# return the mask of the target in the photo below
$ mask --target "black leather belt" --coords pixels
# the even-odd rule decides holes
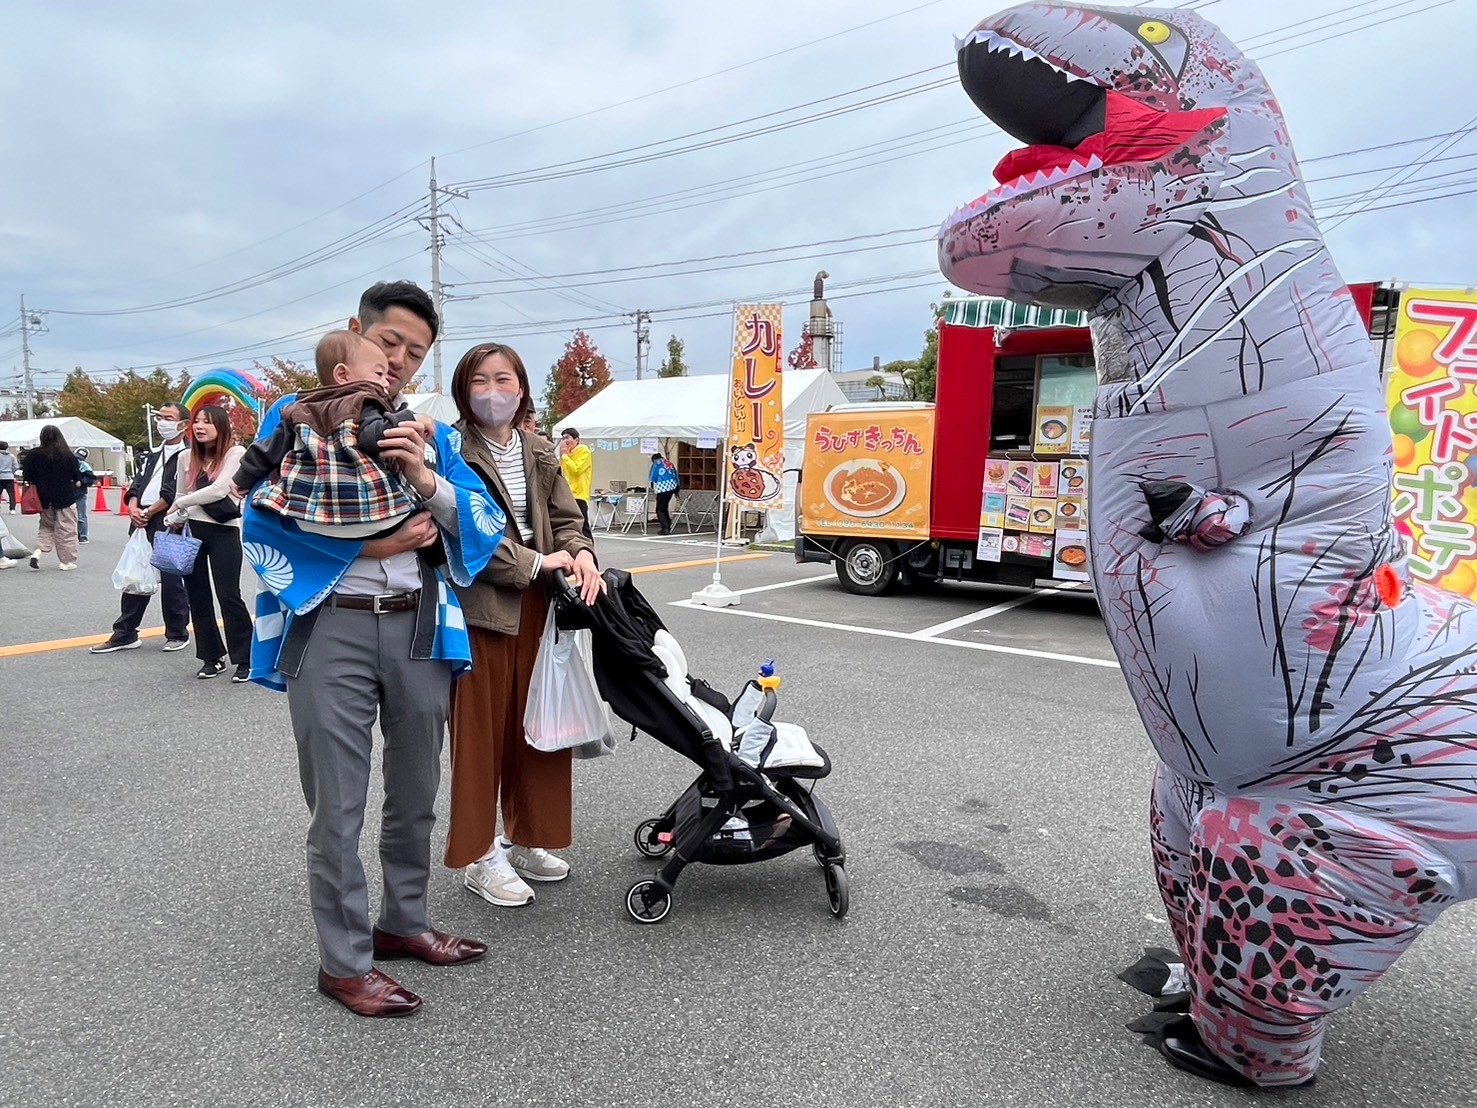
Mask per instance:
[[[326,602],[327,607],[361,611],[369,611],[375,614],[406,612],[416,610],[419,602],[420,590],[370,596],[352,595],[334,593],[329,596]]]

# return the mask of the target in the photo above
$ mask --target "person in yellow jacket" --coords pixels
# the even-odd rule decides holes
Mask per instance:
[[[591,492],[593,477],[593,458],[591,449],[581,443],[578,429],[567,427],[562,430],[558,451],[561,469],[573,493],[585,521],[585,531],[589,534],[588,502]]]

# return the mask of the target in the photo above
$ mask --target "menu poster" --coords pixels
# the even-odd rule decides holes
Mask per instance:
[[[1005,524],[1007,498],[1004,492],[985,491],[983,498],[980,527],[985,528],[1003,528]]]
[[[995,528],[981,528],[979,535],[976,555],[978,560],[988,562],[1001,562],[1004,534],[1002,530]]]
[[[1085,505],[1083,498],[1075,496],[1058,497],[1056,504],[1056,527],[1060,530],[1078,530],[1084,526],[1085,514]]]
[[[1072,422],[1071,453],[1087,455],[1089,448],[1091,434],[1092,406],[1078,406],[1073,409]]]
[[[995,492],[1005,492],[1010,463],[1007,459],[997,458],[987,458],[986,463],[985,478],[983,488],[986,493]]]
[[[1067,454],[1072,437],[1072,421],[1074,409],[1069,406],[1053,406],[1043,405],[1037,408],[1036,428],[1034,450],[1040,454]]]
[[[1042,498],[1029,500],[1029,530],[1034,533],[1040,533],[1051,534],[1055,529],[1056,511],[1055,500]]]
[[[1070,458],[1060,462],[1057,490],[1057,496],[1086,496],[1086,481],[1087,467],[1084,459]]]
[[[1032,500],[1024,497],[1008,496],[1007,501],[1004,526],[1010,529],[1024,531],[1029,528],[1031,522]]]
[[[1002,539],[1002,549],[1003,553],[1017,554],[1021,551],[1025,536],[1009,533],[1005,533]]]
[[[1049,535],[1027,535],[1022,537],[1022,552],[1028,556],[1047,559],[1051,559],[1053,550],[1053,537]]]
[[[1077,530],[1058,530],[1056,537],[1056,547],[1052,573],[1052,577],[1063,580],[1089,581],[1087,541],[1086,531]]]
[[[1006,490],[1009,494],[1017,496],[1030,496],[1033,486],[1032,468],[1033,463],[1029,461],[1010,461],[1006,485]]]
[[[1055,462],[1032,462],[1033,483],[1031,495],[1037,498],[1054,498],[1058,493],[1059,463]]]

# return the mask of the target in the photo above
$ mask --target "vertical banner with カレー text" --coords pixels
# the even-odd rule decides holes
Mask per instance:
[[[782,365],[781,304],[740,304],[735,311],[733,359],[728,422],[728,479],[724,498],[739,507],[768,509],[780,507],[784,461],[784,425],[781,371]]]
[[[1395,467],[1393,508],[1398,527],[1407,534],[1413,547],[1409,565],[1414,578],[1466,596],[1477,596],[1477,294],[1461,291],[1409,289],[1402,293],[1395,337],[1395,363],[1388,374],[1388,395]]]

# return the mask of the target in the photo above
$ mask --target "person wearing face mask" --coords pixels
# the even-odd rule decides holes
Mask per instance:
[[[529,882],[557,882],[568,876],[569,864],[551,852],[572,843],[572,776],[570,751],[542,753],[524,742],[523,718],[549,602],[542,575],[553,572],[573,575],[584,601],[593,602],[603,585],[582,516],[550,442],[518,429],[531,406],[528,372],[518,354],[509,346],[489,342],[470,349],[456,367],[451,390],[461,416],[462,455],[503,509],[507,521],[505,537],[492,560],[471,585],[457,588],[471,636],[473,670],[455,686],[451,713],[452,765],[450,823],[444,862],[463,871],[464,886],[494,906],[520,906],[535,899]],[[496,835],[499,808],[503,818],[503,838]]]
[[[248,504],[244,520],[245,552],[260,580],[250,675],[252,682],[286,693],[307,810],[307,885],[319,944],[318,990],[356,1014],[372,1018],[410,1015],[422,999],[376,967],[374,962],[410,958],[441,967],[473,962],[486,954],[487,944],[432,928],[428,911],[432,829],[452,683],[470,668],[472,656],[462,611],[450,584],[469,584],[489,561],[502,536],[503,516],[460,454],[460,435],[450,427],[430,420],[400,423],[384,431],[377,452],[424,504],[389,535],[361,539],[314,532],[283,516]],[[410,281],[381,282],[365,291],[347,328],[379,346],[386,363],[387,410],[402,410],[401,394],[428,354],[441,323],[429,295]],[[372,925],[368,884],[359,846],[375,762],[380,762],[385,801],[377,842],[384,890]],[[265,414],[258,434],[270,438],[296,397],[288,395]],[[384,736],[380,757],[375,758],[375,722]]]
[[[124,505],[130,520],[129,534],[144,528],[150,541],[163,526],[164,516],[173,503],[177,488],[179,461],[188,448],[186,439],[191,414],[182,403],[169,403],[160,407],[155,420],[155,430],[161,440],[161,446],[145,456],[133,481],[124,493]],[[189,610],[184,578],[174,575],[161,575],[160,599],[163,610],[165,633],[164,651],[179,651],[189,645]],[[107,640],[90,648],[91,653],[104,654],[137,648],[141,645],[138,630],[150,602],[150,596],[124,592],[121,597],[120,614]]]

